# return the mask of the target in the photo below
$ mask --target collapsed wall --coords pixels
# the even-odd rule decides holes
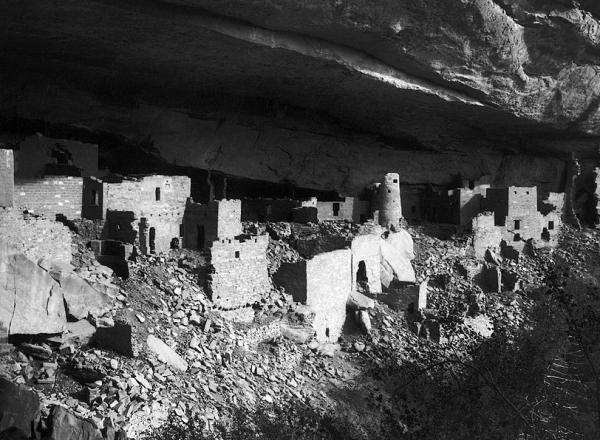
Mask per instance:
[[[352,290],[356,291],[360,290],[372,293],[376,293],[381,292],[382,288],[381,281],[381,238],[377,235],[370,234],[368,235],[362,235],[354,238],[351,244],[352,262],[352,267],[351,271],[352,275]]]
[[[294,301],[306,304],[314,315],[312,325],[318,341],[325,342],[335,342],[340,337],[346,317],[346,304],[352,288],[352,254],[350,249],[341,249],[319,254],[308,260],[291,263],[283,264],[275,276],[275,282],[284,288],[287,293],[292,295]]]
[[[40,217],[24,214],[11,209],[0,209],[0,240],[17,251],[24,254],[34,262],[42,258],[69,263],[71,259],[71,234],[68,228],[60,223]]]

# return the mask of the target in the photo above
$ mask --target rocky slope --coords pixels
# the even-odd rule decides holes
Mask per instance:
[[[121,280],[96,262],[86,244],[93,227],[82,223],[79,229],[87,236],[74,235],[73,263],[77,276],[107,288],[110,302],[77,322],[71,314],[62,336],[30,336],[10,339],[16,347],[4,348],[0,372],[13,383],[34,387],[35,394],[4,381],[0,385],[11,399],[9,419],[0,421],[0,431],[23,420],[24,415],[37,420],[41,412],[44,422],[36,427],[47,438],[143,438],[210,438],[240,429],[237,417],[283,435],[309,421],[320,427],[322,438],[374,439],[379,438],[443,438],[445,430],[459,429],[461,434],[471,439],[478,428],[472,420],[447,411],[442,395],[448,384],[443,375],[451,371],[460,388],[448,392],[473,409],[473,417],[507,433],[525,429],[495,393],[486,396],[466,391],[469,368],[481,368],[477,357],[492,344],[496,353],[485,362],[501,362],[515,340],[546,328],[537,326],[534,315],[541,303],[538,286],[543,285],[556,257],[565,257],[576,266],[587,259],[571,257],[585,251],[597,259],[596,233],[567,234],[568,251],[543,250],[534,256],[522,255],[518,262],[490,255],[484,263],[473,258],[468,236],[460,235],[444,241],[433,237],[436,225],[408,229],[415,242],[415,269],[417,280],[429,286],[429,308],[415,313],[405,313],[393,292],[377,297],[368,313],[370,322],[367,334],[350,318],[338,346],[313,342],[302,328],[307,321],[302,307],[277,290],[250,311],[251,322],[233,322],[212,305],[201,284],[206,262],[203,253],[175,250],[168,255],[141,257],[130,264],[129,279]],[[282,223],[247,226],[267,231],[273,236],[268,253],[271,273],[284,261],[295,261],[301,257],[293,245],[298,225]],[[311,228],[311,244],[329,246],[336,238],[350,237],[358,231],[347,224],[331,223]],[[511,400],[530,399],[535,391],[503,383],[504,375],[515,374],[508,369],[489,377]],[[545,376],[537,358],[530,361],[521,354],[515,360],[526,381],[533,383]],[[502,285],[495,286],[479,274],[483,269],[501,273]],[[265,421],[263,411],[279,411],[288,423]],[[51,275],[64,280],[65,274],[49,268]],[[448,364],[452,368],[437,370],[437,366]],[[554,352],[546,347],[542,357]]]

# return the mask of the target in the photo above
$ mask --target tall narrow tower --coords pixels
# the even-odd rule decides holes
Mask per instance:
[[[402,217],[399,177],[398,173],[387,173],[378,189],[379,220],[379,224],[384,227],[391,228],[398,228]]]
[[[1,143],[0,146],[0,207],[13,207],[14,181],[14,163],[13,150],[5,149],[1,149]]]

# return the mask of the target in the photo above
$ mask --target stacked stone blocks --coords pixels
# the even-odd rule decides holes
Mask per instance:
[[[221,239],[213,242],[210,248],[210,273],[207,279],[207,287],[216,306],[225,309],[233,309],[243,307],[259,300],[270,291],[270,282],[267,269],[267,249],[270,238],[266,235],[236,239]]]

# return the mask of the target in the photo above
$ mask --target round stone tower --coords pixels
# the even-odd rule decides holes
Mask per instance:
[[[378,189],[379,224],[384,227],[391,228],[398,228],[402,217],[399,177],[398,173],[387,173]]]

